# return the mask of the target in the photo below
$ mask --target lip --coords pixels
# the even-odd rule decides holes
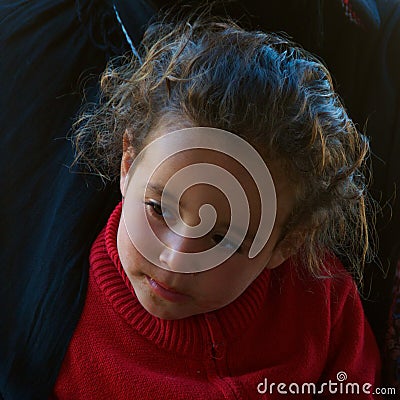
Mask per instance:
[[[146,275],[147,282],[154,293],[166,300],[176,303],[183,303],[188,301],[189,296],[181,293],[171,288],[164,284],[159,282],[152,278]]]

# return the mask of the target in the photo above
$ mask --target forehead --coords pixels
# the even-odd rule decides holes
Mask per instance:
[[[154,172],[147,183],[143,182],[147,191],[156,195],[167,195],[166,200],[178,201],[186,210],[197,209],[207,203],[211,204],[227,217],[232,201],[237,201],[241,198],[247,198],[252,214],[256,217],[256,210],[260,210],[260,201],[257,187],[249,172],[237,161],[226,155],[218,153],[212,150],[198,149],[191,149],[173,155],[166,159]],[[142,161],[143,172],[142,177],[149,176],[148,171],[149,164],[147,160],[156,154],[149,152]]]
[[[164,141],[158,146],[151,146],[151,150],[145,153],[141,161],[142,167],[155,169],[153,159],[159,159],[164,161],[160,164],[154,177],[165,181],[169,175],[189,165],[201,163],[208,163],[216,165],[224,169],[234,176],[247,190],[252,191],[257,189],[257,180],[264,179],[266,174],[270,175],[277,192],[286,192],[290,197],[294,197],[295,192],[292,184],[287,178],[283,168],[277,160],[267,159],[260,156],[260,160],[267,171],[262,171],[259,165],[252,169],[254,158],[253,154],[245,156],[240,147],[241,143],[232,145],[233,139],[238,137],[231,133],[231,136],[219,141],[217,145],[209,142],[210,137],[205,135],[203,140],[191,139],[191,131],[174,140],[173,138]],[[173,125],[161,125],[152,131],[147,138],[147,145],[151,144],[161,138],[165,138],[170,133],[174,131]],[[181,145],[181,140],[183,136],[189,150],[177,152],[176,151]],[[250,168],[248,168],[249,162],[243,162],[245,157],[250,160]],[[259,156],[260,153],[255,148],[248,144]],[[261,171],[259,175],[254,174],[254,170]],[[193,181],[200,176],[193,174]],[[177,129],[185,130],[185,126],[183,125]],[[193,147],[189,146],[192,141]]]
[[[211,180],[221,175],[221,170],[226,171],[226,175],[231,175],[242,182],[244,184],[252,182],[254,183],[250,172],[237,160],[226,154],[221,154],[220,152],[213,150],[197,148],[180,151],[163,158],[164,152],[170,149],[172,154],[174,148],[174,144],[166,144],[163,149],[157,148],[152,149],[144,155],[140,163],[143,169],[148,169],[153,168],[154,171],[153,178],[165,181],[178,172],[190,168],[191,178],[194,181],[208,178]],[[153,159],[162,159],[162,162],[154,169]],[[216,166],[214,169],[210,168],[211,165]]]
[[[226,186],[229,181],[238,183],[248,195],[256,199],[258,191],[257,184],[254,179],[254,166],[252,172],[250,167],[243,161],[244,155],[240,148],[244,139],[237,143],[232,143],[237,137],[229,132],[229,136],[221,138],[208,135],[206,129],[204,137],[197,135],[193,138],[191,130],[184,129],[185,133],[177,136],[171,135],[167,138],[171,131],[160,129],[150,135],[151,139],[138,164],[140,179],[147,177],[151,187],[161,188],[172,180],[182,186],[183,180],[188,187],[201,186],[201,190],[196,194],[201,197],[206,197],[212,195],[219,197],[218,190]],[[260,158],[262,165],[265,169],[262,179],[266,180],[265,174],[271,175],[264,161]],[[170,189],[175,186],[170,184]],[[167,139],[161,141],[158,139]]]

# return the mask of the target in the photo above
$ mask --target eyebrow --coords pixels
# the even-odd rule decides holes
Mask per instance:
[[[156,183],[148,183],[146,187],[146,191],[148,190],[159,196],[161,198],[163,195],[169,201],[173,202],[177,202],[177,198],[174,195],[167,191],[163,185]],[[179,200],[179,205],[183,208],[185,208],[183,203]]]
[[[158,183],[151,182],[153,183],[148,183],[146,187],[146,191],[148,190],[159,196],[164,196],[170,201],[177,201],[176,197],[172,194],[170,192],[166,191],[164,186]],[[247,231],[244,237],[242,243],[249,240],[253,240],[257,233],[249,232]],[[236,237],[241,237],[242,229],[236,226],[231,226],[231,230]],[[225,234],[226,234],[230,226],[229,222],[223,221],[221,225],[225,230]],[[182,208],[186,208],[185,207],[180,200],[179,204]]]

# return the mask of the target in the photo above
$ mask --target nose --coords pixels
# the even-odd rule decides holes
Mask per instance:
[[[170,231],[164,241],[165,245],[160,253],[159,260],[163,268],[175,272],[192,272],[194,265],[188,265],[189,262],[187,253],[194,254],[206,250],[206,247],[201,238],[196,238],[196,239],[184,237]],[[192,257],[190,264],[194,263]]]

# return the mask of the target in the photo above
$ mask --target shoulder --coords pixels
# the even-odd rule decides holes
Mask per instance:
[[[314,276],[309,273],[307,267],[297,263],[292,259],[287,260],[284,264],[272,271],[271,278],[271,287],[277,292],[284,293],[289,301],[295,301],[296,304],[310,305],[331,318],[331,323],[335,323],[336,319],[343,311],[345,307],[354,303],[358,313],[362,311],[361,303],[356,284],[350,273],[346,270],[340,260],[335,255],[327,254],[323,261],[323,267],[322,272],[319,276]]]
[[[340,260],[335,255],[327,253],[321,261],[321,271],[317,276],[310,273],[306,265],[293,258],[289,259],[273,271],[274,278],[284,282],[289,283],[293,286],[301,288],[308,287],[321,287],[331,291],[344,291],[353,290],[356,286],[355,282],[350,273],[345,268]]]

